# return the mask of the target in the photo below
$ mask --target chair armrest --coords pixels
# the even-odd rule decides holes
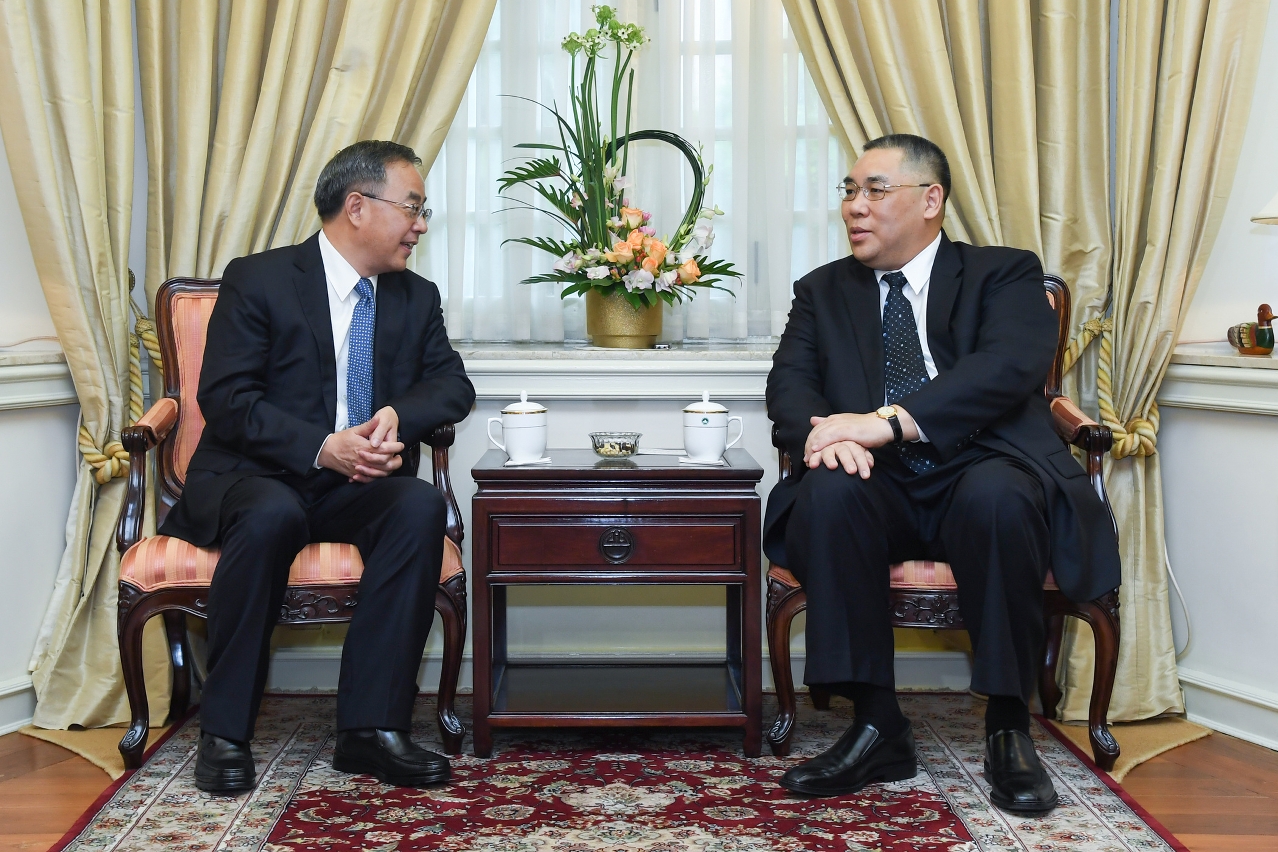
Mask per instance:
[[[792,475],[792,464],[790,456],[781,438],[779,427],[774,424],[771,431],[771,440],[778,453],[778,481],[782,481]]]
[[[444,497],[446,506],[446,533],[459,547],[464,539],[464,528],[457,499],[452,486],[449,470],[449,449],[455,441],[455,425],[450,423],[437,427],[426,440],[432,451],[433,483]]]
[[[125,498],[117,523],[116,546],[122,554],[141,538],[141,527],[145,512],[146,482],[146,454],[168,436],[177,420],[179,408],[177,400],[167,397],[157,401],[134,425],[123,430],[121,434],[121,444],[130,454],[130,465]]]
[[[1069,397],[1057,396],[1049,400],[1054,426],[1059,436],[1067,443],[1080,448],[1086,453],[1086,468],[1093,487],[1109,511],[1117,534],[1117,527],[1104,485],[1103,468],[1104,457],[1112,447],[1113,439],[1112,430],[1088,416]]]

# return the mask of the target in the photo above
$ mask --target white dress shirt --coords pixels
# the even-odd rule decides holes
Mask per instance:
[[[335,354],[336,370],[336,412],[334,433],[348,428],[349,422],[346,386],[347,382],[349,333],[354,310],[359,300],[355,287],[362,276],[346,261],[321,230],[319,236],[319,244],[326,276],[329,307]],[[370,279],[375,297],[378,276],[374,275]]]
[[[931,273],[942,236],[939,232],[935,239],[899,270],[874,270],[879,289],[881,316],[885,306],[890,287],[882,278],[890,272],[899,271],[906,277],[907,285],[901,290],[911,305],[917,328],[924,363],[929,379],[935,378],[938,372],[931,354],[927,336],[927,302]],[[928,440],[919,426],[920,442]]]

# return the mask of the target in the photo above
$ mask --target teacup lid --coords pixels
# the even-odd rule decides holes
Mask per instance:
[[[702,401],[693,403],[682,409],[686,413],[727,413],[728,409],[724,406],[710,401],[708,391],[704,391]]]
[[[542,405],[538,403],[528,401],[527,396],[527,392],[523,391],[519,402],[510,404],[502,410],[501,414],[523,414],[546,413],[547,409]]]

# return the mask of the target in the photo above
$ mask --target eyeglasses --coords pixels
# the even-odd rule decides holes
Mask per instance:
[[[415,219],[421,219],[425,222],[429,222],[433,215],[433,210],[417,204],[396,201],[361,192],[360,194],[364,197],[385,202],[398,207],[406,211]]]
[[[928,187],[934,184],[904,184],[896,185],[871,182],[863,187],[859,186],[854,182],[849,181],[836,185],[836,189],[841,199],[847,201],[852,200],[859,192],[870,201],[878,201],[883,199],[889,190],[899,188]]]

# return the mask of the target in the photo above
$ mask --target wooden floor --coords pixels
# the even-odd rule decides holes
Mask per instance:
[[[1131,795],[1194,852],[1272,852],[1278,848],[1278,753],[1218,733],[1155,758],[1129,773],[1123,785]],[[54,844],[109,784],[108,778],[100,769],[60,747],[14,733],[0,738],[0,852],[15,850],[45,850]]]

